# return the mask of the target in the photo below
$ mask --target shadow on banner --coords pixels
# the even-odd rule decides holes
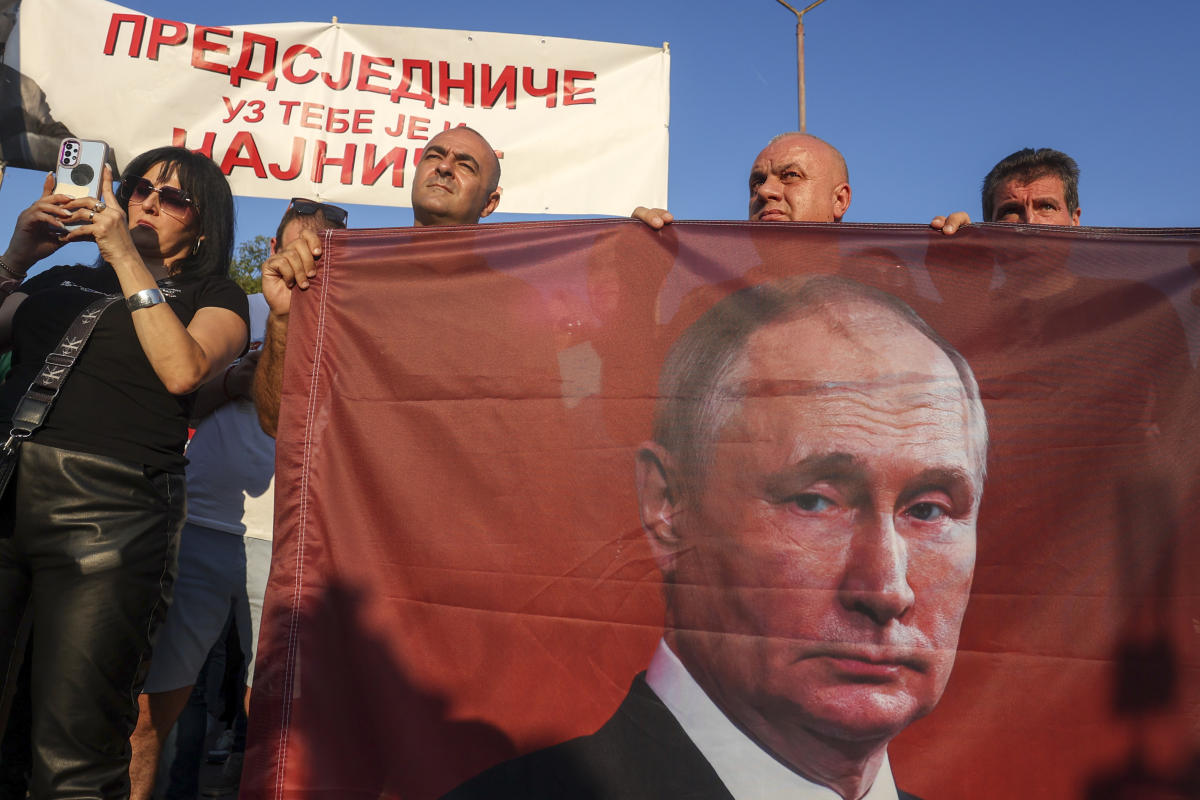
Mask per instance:
[[[802,777],[859,795],[876,780],[894,780],[904,798],[1195,798],[1200,764],[1199,533],[1200,308],[1195,302],[1200,232],[973,226],[951,238],[915,226],[677,223],[657,233],[632,220],[327,233],[326,266],[292,313],[278,448],[275,552],[260,649],[243,798],[767,796]]]

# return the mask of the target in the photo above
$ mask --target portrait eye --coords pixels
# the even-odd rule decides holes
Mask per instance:
[[[789,502],[802,511],[814,513],[824,512],[833,508],[835,504],[832,500],[820,494],[814,493],[801,493],[790,498]]]
[[[920,521],[926,521],[926,522],[939,520],[947,516],[947,509],[937,503],[929,502],[916,503],[908,509],[907,513],[911,516]]]

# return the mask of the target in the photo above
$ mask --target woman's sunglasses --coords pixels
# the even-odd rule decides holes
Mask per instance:
[[[289,210],[294,209],[299,216],[310,216],[321,212],[330,225],[341,227],[345,227],[348,216],[348,211],[340,207],[303,198],[292,198],[289,205]]]
[[[138,179],[132,183],[129,197],[130,203],[143,204],[153,192],[158,194],[159,206],[163,212],[176,219],[183,220],[191,210],[197,208],[195,203],[188,194],[177,188],[169,186],[156,187],[147,179],[143,177]]]

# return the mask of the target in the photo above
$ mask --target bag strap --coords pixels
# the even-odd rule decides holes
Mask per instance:
[[[43,424],[66,379],[91,335],[100,317],[109,306],[121,299],[121,295],[102,295],[84,309],[72,323],[54,350],[49,353],[41,370],[17,405],[12,418],[12,428],[8,439],[1,447],[6,451],[13,450],[16,442],[27,438]]]

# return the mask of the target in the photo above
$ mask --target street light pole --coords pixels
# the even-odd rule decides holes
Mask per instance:
[[[797,16],[796,30],[798,75],[798,94],[799,132],[806,133],[806,98],[804,48],[804,34],[803,15],[824,2],[826,0],[816,0],[799,12],[785,0],[776,0]]]

